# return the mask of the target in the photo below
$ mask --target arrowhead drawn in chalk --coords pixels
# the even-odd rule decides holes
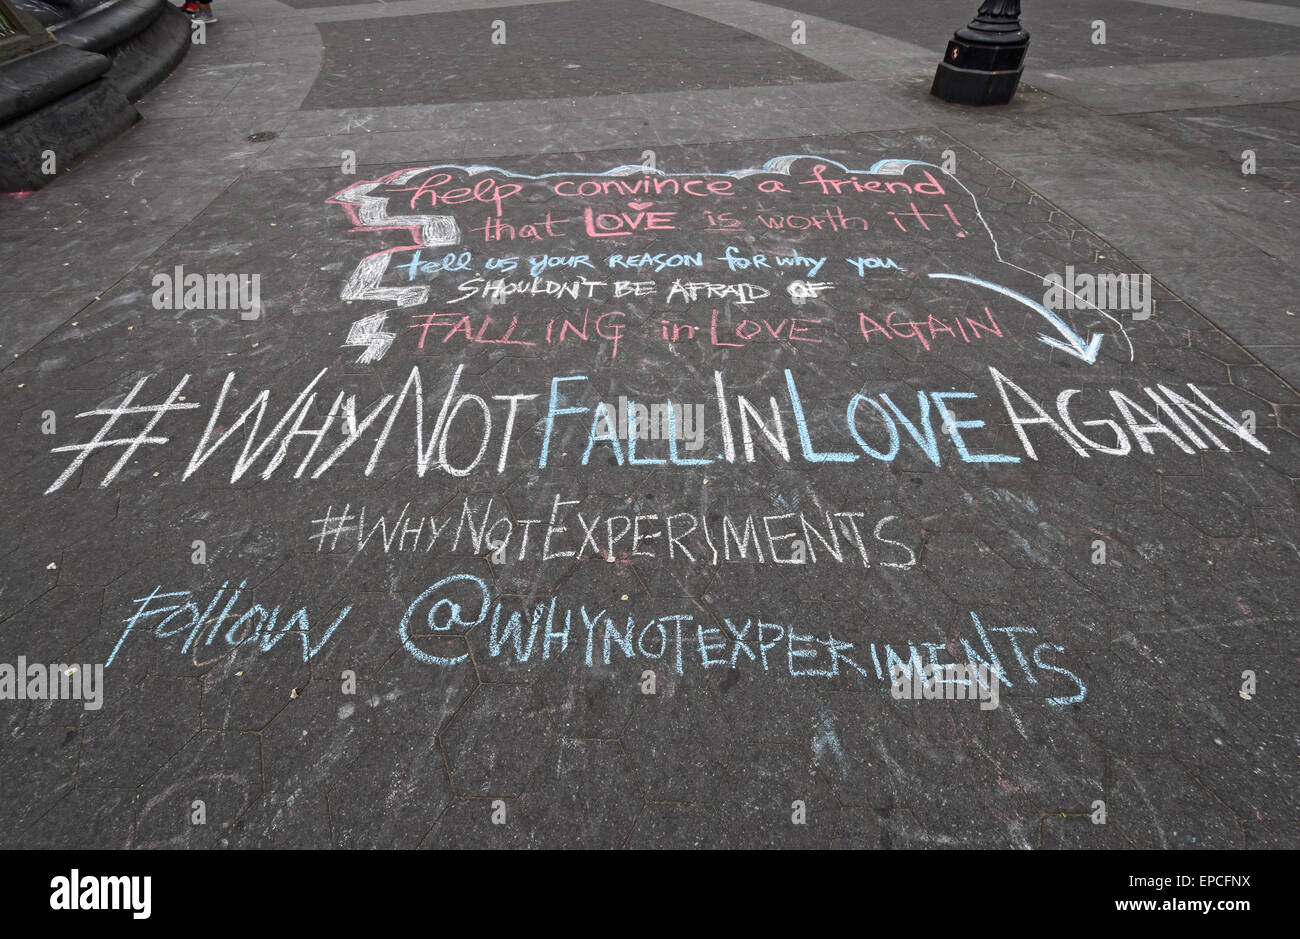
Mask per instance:
[[[1096,360],[1104,334],[1094,334],[1088,343],[1083,343],[1082,339],[1067,328],[1062,332],[1070,332],[1065,342],[1043,334],[1039,334],[1039,341],[1057,348],[1090,364],[1095,364]]]
[[[384,331],[386,311],[362,318],[353,323],[344,342],[344,347],[361,347],[365,350],[357,359],[358,364],[368,364],[380,360],[391,346],[396,337],[395,333]]]

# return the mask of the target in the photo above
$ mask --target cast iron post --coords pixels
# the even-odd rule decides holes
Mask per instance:
[[[975,19],[965,27],[956,31],[937,70],[930,93],[947,101],[973,105],[1007,104],[1014,95],[1021,75],[1030,35],[1020,26],[1020,0],[983,0]]]

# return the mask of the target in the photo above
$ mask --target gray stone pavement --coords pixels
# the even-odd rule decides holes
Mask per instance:
[[[10,430],[0,500],[0,663],[106,663],[102,709],[72,701],[0,700],[3,839],[16,847],[397,846],[1295,847],[1300,328],[1296,184],[1300,152],[1300,5],[1229,0],[1029,0],[1030,61],[1017,99],[1004,109],[954,108],[927,95],[940,52],[977,3],[868,4],[834,0],[568,0],[553,3],[218,0],[219,21],[167,81],[139,103],[144,122],[43,191],[0,200],[0,413]],[[895,699],[888,676],[894,661],[989,664],[1001,702]],[[1044,276],[1150,275],[1149,306],[1046,302]],[[165,285],[185,272],[260,276],[257,317],[206,297],[190,310]],[[627,402],[676,402],[679,441],[633,441],[601,424]],[[492,298],[473,277],[532,281],[528,257],[554,259],[538,276],[583,293]],[[446,253],[469,252],[461,272],[440,269]]]

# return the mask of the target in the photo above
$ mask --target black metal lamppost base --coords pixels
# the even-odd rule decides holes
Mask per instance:
[[[1019,24],[1020,0],[984,0],[975,19],[965,27],[956,31],[937,70],[930,93],[949,102],[973,105],[1006,104],[1011,100],[1018,86],[1030,35]]]

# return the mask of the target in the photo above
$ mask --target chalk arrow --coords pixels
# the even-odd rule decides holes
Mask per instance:
[[[1064,337],[1064,341],[1044,334],[1039,334],[1039,341],[1061,350],[1090,364],[1095,363],[1104,334],[1094,334],[1086,342],[1062,319],[1050,310],[1031,299],[1008,288],[970,276],[941,273],[933,273],[928,275],[932,278],[957,280],[985,287],[1024,304],[1045,318]]]
[[[396,338],[396,334],[384,331],[386,320],[386,312],[380,312],[356,321],[351,325],[343,347],[360,347],[365,348],[357,360],[357,364],[369,364],[379,360],[384,356]]]

